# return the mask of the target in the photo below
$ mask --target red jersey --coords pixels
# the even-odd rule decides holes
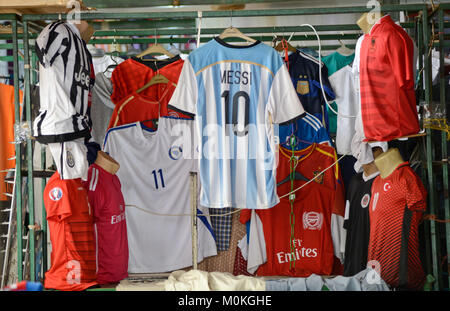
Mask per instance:
[[[343,185],[340,177],[339,166],[336,165],[296,192],[293,206],[293,228],[290,224],[291,214],[291,205],[288,196],[280,199],[280,203],[269,209],[255,211],[262,223],[266,248],[267,262],[259,266],[256,275],[263,276],[273,276],[280,275],[300,277],[306,277],[312,274],[329,275],[333,273],[335,260],[331,229],[332,213],[344,216],[345,206]],[[324,145],[314,144],[307,148],[293,153],[298,162],[295,170],[310,180],[337,160],[334,148]],[[280,146],[280,154],[277,172],[277,193],[281,196],[291,191],[291,184],[289,179],[291,151]],[[250,219],[250,210],[242,210],[240,220],[244,223]],[[304,185],[307,181],[301,180],[294,180],[294,189]],[[291,228],[295,236],[291,239]],[[288,182],[282,182],[287,178]]]
[[[178,83],[178,79],[184,62],[178,55],[168,60],[150,61],[152,60],[141,60],[137,58],[131,58],[124,61],[117,66],[113,71],[111,77],[111,81],[113,85],[113,92],[111,96],[111,100],[116,105],[124,100],[124,98],[141,88],[154,77],[158,73],[162,75],[172,82],[176,84]],[[158,90],[156,98],[160,98],[166,87],[165,84],[157,84],[148,88],[139,93],[139,94],[154,101],[155,95],[155,90]],[[172,94],[168,94],[170,99]]]
[[[370,232],[368,260],[377,260],[380,264],[380,276],[389,286],[421,290],[424,282],[424,273],[419,256],[419,248],[418,227],[423,213],[426,209],[426,199],[427,193],[420,179],[410,167],[408,162],[403,162],[388,177],[384,178],[377,176],[372,185],[372,196],[370,204]]]
[[[161,85],[154,85],[148,88],[153,88],[155,92],[151,93],[151,97],[147,97],[135,92],[126,97],[120,102],[116,104],[107,129],[122,125],[142,121],[148,128],[156,129],[155,124],[151,121],[146,120],[157,120],[161,116],[165,116],[179,118],[192,118],[168,108],[168,103],[176,87],[175,83],[163,84],[164,89],[161,89]],[[161,97],[157,95],[159,91],[162,91]]]
[[[361,112],[365,137],[367,141],[387,141],[404,136],[419,133],[419,126],[414,87],[414,43],[402,27],[396,25],[388,14],[381,18],[364,37],[360,50],[360,84]]]
[[[88,191],[89,201],[93,209],[95,234],[97,243],[97,280],[99,284],[115,283],[120,281],[128,276],[128,246],[124,199],[121,190],[121,185],[118,177],[106,171],[95,163],[90,166],[88,173],[88,180],[82,183]]]
[[[93,214],[88,201],[88,196],[87,192],[83,186],[81,179],[75,179],[61,180],[58,172],[55,172],[50,179],[44,190],[44,203],[46,211],[49,228],[52,247],[51,258],[51,267],[45,274],[45,278],[44,287],[48,288],[67,291],[72,291],[83,290],[97,284],[96,279],[96,251],[93,222]]]

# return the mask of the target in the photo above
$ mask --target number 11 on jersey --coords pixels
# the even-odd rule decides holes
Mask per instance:
[[[160,170],[153,170],[152,173],[154,178],[155,188],[158,189],[159,187],[158,178],[158,174],[156,173],[159,173],[162,189],[163,187],[164,189],[165,185],[162,170],[163,169],[158,169]]]

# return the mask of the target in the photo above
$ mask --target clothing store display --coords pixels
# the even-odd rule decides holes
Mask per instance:
[[[195,37],[181,32],[191,27],[186,19],[193,13],[160,11],[169,18],[163,23],[135,14],[110,15],[107,11],[71,18],[69,11],[54,20],[29,22],[30,47],[22,40],[21,28],[5,20],[0,80],[0,180],[1,244],[18,253],[11,243],[20,242],[10,230],[16,222],[23,235],[23,277],[41,281],[46,290],[69,291],[314,291],[413,291],[439,289],[446,285],[442,247],[446,237],[440,233],[448,220],[443,213],[446,194],[441,172],[445,167],[445,111],[438,105],[445,101],[448,78],[449,52],[440,46],[438,28],[429,27],[430,44],[422,39],[421,8],[408,5],[346,16],[344,9],[324,15],[330,22],[316,24],[314,16],[320,9],[294,10],[286,15],[314,17],[299,24],[295,33],[281,25],[277,10],[243,10],[239,16],[271,17],[253,30],[234,28],[233,22],[219,34],[206,38],[212,27],[202,25],[202,19],[213,15],[197,13]],[[267,305],[255,296],[224,295],[221,303],[227,305],[248,305]],[[177,306],[212,306],[220,301],[183,295],[177,301]],[[423,162],[419,158],[431,140],[436,145]],[[434,14],[431,24],[441,25],[442,14]],[[434,179],[424,181],[432,161]],[[428,210],[428,191],[433,191],[434,205]],[[270,293],[263,298],[272,306]],[[153,30],[143,26],[157,23]]]
[[[291,122],[302,115],[304,111],[292,85],[286,66],[274,49],[258,41],[246,46],[231,45],[216,37],[191,53],[185,61],[176,89],[168,105],[168,107],[194,117],[197,123],[200,155],[199,168],[202,187],[200,197],[200,204],[207,207],[220,208],[226,207],[264,209],[272,207],[279,202],[275,187],[275,177],[276,165],[273,151],[275,150],[272,123],[281,124]]]

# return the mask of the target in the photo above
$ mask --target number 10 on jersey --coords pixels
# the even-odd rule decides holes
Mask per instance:
[[[234,134],[238,136],[244,136],[248,134],[249,114],[250,98],[247,92],[243,91],[239,91],[232,95],[232,99],[230,101],[230,90],[225,90],[220,96],[224,98],[225,104],[225,120],[227,125],[231,123]],[[241,107],[243,107],[245,115],[244,123],[244,127],[240,127],[244,131],[239,131],[238,122],[238,112],[243,110],[237,110]],[[238,105],[241,97],[244,101],[244,105]],[[232,115],[231,117],[229,111],[230,107],[232,110]]]

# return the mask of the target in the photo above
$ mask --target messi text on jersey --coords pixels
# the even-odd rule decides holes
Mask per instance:
[[[252,84],[252,78],[251,80],[252,73],[247,71],[231,70],[224,70],[221,74],[221,83],[224,84],[241,84],[245,85]]]

